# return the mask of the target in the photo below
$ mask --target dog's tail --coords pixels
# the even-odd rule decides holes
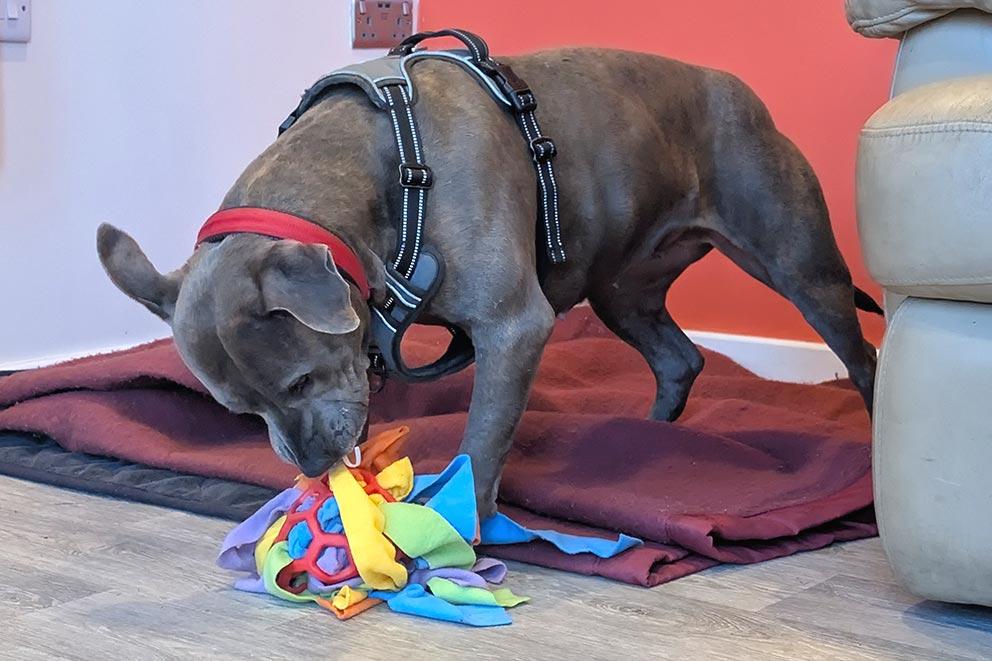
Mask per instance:
[[[866,292],[859,288],[855,287],[855,297],[854,295],[856,309],[884,316],[884,311],[880,305]]]

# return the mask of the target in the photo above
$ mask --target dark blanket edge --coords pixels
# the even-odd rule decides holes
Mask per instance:
[[[278,491],[243,483],[176,472],[133,462],[66,450],[51,438],[23,432],[0,432],[0,475],[72,490],[92,495],[109,497],[238,522],[247,517]],[[214,493],[209,498],[192,494],[180,496],[165,492],[162,487],[174,480],[196,480],[204,490],[208,488],[225,492],[226,498]],[[129,472],[132,484],[122,483],[111,478],[122,471]],[[42,454],[45,460],[38,461]]]

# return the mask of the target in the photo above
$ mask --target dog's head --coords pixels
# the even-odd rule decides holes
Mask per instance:
[[[366,432],[369,389],[367,373],[368,361],[364,337],[369,312],[355,289],[342,278],[325,246],[251,235],[232,235],[215,244],[202,245],[182,268],[164,276],[155,269],[133,238],[106,223],[98,231],[98,253],[105,269],[117,287],[171,325],[177,349],[188,367],[222,405],[234,412],[259,414],[267,423],[274,452],[312,477],[321,474],[359,443]]]

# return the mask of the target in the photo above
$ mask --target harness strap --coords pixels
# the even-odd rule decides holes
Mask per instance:
[[[509,102],[517,124],[526,140],[536,171],[538,183],[538,203],[548,257],[554,265],[567,261],[561,233],[557,186],[552,161],[557,154],[555,142],[542,133],[535,113],[537,106],[536,97],[525,82],[515,74],[510,66],[497,61],[490,56],[487,44],[481,37],[465,30],[450,28],[437,31],[417,33],[408,37],[390,51],[388,55],[408,57],[413,54],[416,46],[428,39],[445,36],[457,38],[468,48],[471,63],[480,71],[494,80]]]
[[[532,101],[523,107],[528,109],[515,113],[515,118],[528,142],[537,175],[539,187],[538,194],[538,205],[544,228],[548,256],[552,263],[559,264],[567,261],[561,234],[558,200],[559,196],[552,161],[557,153],[556,145],[551,139],[543,135],[534,112],[536,108],[536,101]],[[528,89],[524,97],[534,98]]]
[[[424,217],[427,192],[433,183],[433,172],[424,162],[419,132],[413,118],[409,95],[404,85],[384,85],[383,92],[389,103],[389,112],[400,158],[398,182],[402,188],[402,208],[399,226],[399,244],[393,259],[393,268],[407,280],[411,278],[422,248]]]
[[[442,30],[432,31],[425,31],[410,35],[389,51],[389,55],[410,55],[418,44],[428,39],[448,36],[456,38],[468,48],[472,58],[477,63],[491,60],[487,43],[479,36],[466,30],[455,28],[447,28]]]

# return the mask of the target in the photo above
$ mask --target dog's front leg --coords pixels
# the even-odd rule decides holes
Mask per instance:
[[[477,366],[466,431],[460,450],[471,457],[480,519],[494,514],[500,476],[517,427],[525,408],[541,355],[554,323],[554,313],[543,295],[512,316],[489,320],[473,326],[472,334]]]

